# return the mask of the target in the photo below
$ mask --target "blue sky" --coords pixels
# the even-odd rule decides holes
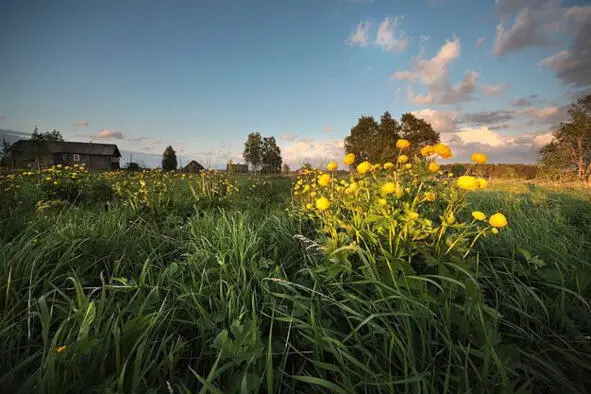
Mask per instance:
[[[60,129],[68,140],[116,142],[124,150],[154,155],[148,164],[157,165],[159,155],[169,143],[186,158],[221,166],[229,157],[239,161],[247,134],[255,130],[278,139],[288,165],[297,166],[307,159],[318,163],[342,154],[342,141],[361,114],[379,116],[387,110],[397,117],[409,110],[431,122],[456,152],[456,160],[462,160],[473,149],[487,150],[493,161],[517,162],[534,160],[537,147],[548,140],[552,125],[564,118],[564,107],[573,96],[590,88],[589,77],[581,74],[581,63],[590,62],[577,54],[589,43],[581,37],[591,23],[591,7],[583,1],[529,0],[470,1],[466,0],[321,0],[85,1],[76,0],[26,1],[4,0],[0,5],[0,45],[3,59],[0,74],[0,129],[30,132],[36,124],[43,130]]]

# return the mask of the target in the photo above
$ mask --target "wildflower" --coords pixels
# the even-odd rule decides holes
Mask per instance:
[[[354,191],[358,190],[358,184],[354,182],[350,184],[349,188],[351,191],[352,192],[356,192]]]
[[[479,187],[479,188],[486,189],[488,186],[488,182],[484,179],[480,177],[478,177],[477,180]]]
[[[499,233],[499,230],[498,229],[493,227],[492,229],[492,233],[495,234],[495,235]]]
[[[408,140],[404,139],[398,139],[396,143],[396,147],[402,150],[406,149],[410,147],[410,143]]]
[[[386,170],[390,169],[394,167],[394,164],[390,162],[386,162],[383,166],[384,169]]]
[[[56,348],[57,353],[59,353],[63,352],[66,348],[66,346],[60,346]]]
[[[386,194],[385,195],[394,193],[396,190],[396,185],[392,182],[387,182],[382,185],[381,190],[382,194]]]
[[[477,179],[471,176],[462,176],[457,179],[457,186],[465,190],[474,190],[478,188],[479,186]]]
[[[453,225],[455,223],[456,219],[453,213],[453,212],[446,217],[446,221],[448,225]]]
[[[326,186],[330,184],[331,182],[331,176],[328,174],[324,174],[318,177],[318,184],[322,186]]]
[[[443,158],[450,158],[452,157],[452,153],[450,148],[446,145],[441,143],[439,143],[433,146],[433,151]]]
[[[412,211],[408,213],[408,218],[411,220],[415,220],[419,218],[419,213]]]
[[[408,156],[404,155],[400,155],[397,160],[398,163],[403,164],[407,162],[408,160]]]
[[[313,204],[311,203],[307,203],[306,205],[306,209],[311,210],[313,209]]]
[[[471,154],[471,159],[474,163],[479,164],[485,164],[487,161],[487,155],[484,153],[478,152]]]
[[[439,171],[440,166],[436,163],[436,162],[433,161],[429,162],[428,167],[429,172],[435,173],[435,172]]]
[[[367,161],[364,161],[357,166],[357,171],[360,175],[364,175],[366,173],[371,170],[372,166],[370,165],[372,164]]]
[[[406,169],[410,169],[412,168],[412,164],[411,163],[407,163],[406,165],[405,163],[405,167]]]
[[[312,191],[310,194],[311,197],[315,197],[317,194],[317,192],[316,191]]]
[[[338,167],[338,163],[334,161],[330,161],[327,165],[327,169],[332,172],[333,171],[335,171]]]
[[[507,220],[505,216],[501,213],[494,213],[489,219],[489,224],[494,227],[497,228],[501,228],[506,226],[507,224]]]
[[[432,202],[436,200],[436,194],[433,192],[428,192],[426,193],[425,194],[425,200]]]
[[[421,148],[420,152],[422,156],[426,157],[433,154],[434,153],[434,149],[433,146],[429,145],[427,145],[422,148]]]
[[[320,197],[320,198],[316,200],[316,208],[321,211],[324,211],[330,208],[330,201],[325,197]]]
[[[343,163],[346,165],[350,165],[354,164],[356,158],[355,155],[356,154],[350,153],[344,156]]]
[[[387,204],[387,200],[383,198],[379,198],[381,199],[378,199],[377,204],[381,206],[385,206]]]
[[[486,220],[486,216],[483,212],[479,211],[474,211],[473,210],[472,215],[474,218],[474,219],[482,221]]]

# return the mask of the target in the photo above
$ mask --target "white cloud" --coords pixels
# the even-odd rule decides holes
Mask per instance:
[[[122,133],[118,131],[107,129],[102,129],[102,130],[92,136],[92,138],[97,139],[122,139],[124,138]]]
[[[379,26],[375,42],[376,45],[385,51],[392,52],[404,52],[408,47],[410,40],[410,36],[407,35],[399,28],[404,16],[396,16],[394,17],[386,17],[382,23]]]
[[[534,143],[538,145],[538,146],[542,146],[547,144],[551,142],[554,138],[552,132],[546,132],[548,133],[541,134],[534,137]]]
[[[344,139],[323,139],[319,140],[304,139],[280,144],[283,161],[293,168],[303,165],[303,163],[308,162],[315,166],[321,165],[331,160],[340,160],[344,154]]]
[[[554,106],[542,108],[529,107],[519,112],[521,115],[528,116],[540,119],[551,117],[559,114],[561,108]]]
[[[480,48],[483,43],[484,43],[485,39],[485,37],[481,37],[477,39],[476,43],[476,47],[479,48]]]
[[[411,112],[413,115],[430,123],[434,130],[442,133],[446,133],[453,132],[457,131],[458,116],[457,112],[439,111],[427,108],[429,109],[425,109]]]
[[[295,139],[295,137],[290,133],[285,133],[280,136],[280,140],[283,141],[294,141]]]
[[[488,84],[482,84],[481,88],[485,96],[498,96],[502,94],[503,94],[504,90],[505,90],[506,86],[505,84],[494,84],[496,85]]]
[[[356,27],[356,28],[347,39],[346,42],[349,45],[354,46],[367,47],[369,39],[369,31],[372,25],[371,21],[366,21],[364,22],[360,22]]]

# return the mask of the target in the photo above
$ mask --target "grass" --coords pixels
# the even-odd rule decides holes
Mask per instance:
[[[500,211],[511,219],[508,230],[479,240],[477,253],[462,263],[440,260],[445,277],[409,275],[397,282],[385,281],[369,255],[351,256],[354,269],[348,274],[331,272],[332,262],[315,239],[315,223],[288,213],[291,180],[281,179],[255,183],[241,177],[239,193],[222,204],[204,204],[186,194],[168,208],[142,210],[116,201],[106,204],[69,204],[42,214],[35,212],[33,198],[1,213],[0,286],[0,385],[7,392],[163,393],[224,392],[358,392],[459,393],[482,392],[591,392],[591,198],[583,192],[561,192],[535,187],[513,192],[496,188],[471,194],[469,204],[487,212]]]

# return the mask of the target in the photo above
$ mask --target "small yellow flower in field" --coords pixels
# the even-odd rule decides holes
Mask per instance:
[[[350,184],[349,188],[352,192],[356,192],[354,191],[358,190],[358,186],[359,187],[358,183],[354,182]]]
[[[419,218],[419,213],[412,211],[408,213],[408,218],[411,220],[415,220]]]
[[[322,186],[326,186],[330,184],[331,182],[331,176],[328,174],[324,174],[318,177],[318,184]]]
[[[492,215],[491,215],[489,219],[489,224],[494,227],[497,228],[501,228],[506,226],[507,224],[507,220],[505,216],[501,213],[496,213]]]
[[[381,206],[385,206],[387,204],[387,200],[383,198],[379,198],[381,199],[378,199],[377,204]]]
[[[379,170],[381,167],[381,165],[379,164],[375,164],[372,166],[372,170]]]
[[[421,155],[425,157],[432,155],[434,153],[434,147],[430,145],[427,145],[420,149],[420,151]]]
[[[429,172],[434,173],[438,171],[440,167],[436,162],[432,161],[430,163],[429,161],[428,168]]]
[[[299,191],[295,191],[294,194],[295,196],[296,194],[296,196],[300,194],[300,192]]]
[[[343,178],[339,183],[344,186],[348,185],[347,184],[347,183]]]
[[[398,163],[403,164],[407,162],[408,162],[408,156],[404,155],[400,155],[397,160]]]
[[[455,175],[451,172],[449,173],[448,174],[448,178],[453,178],[454,176]]]
[[[436,200],[436,194],[433,192],[428,192],[426,193],[425,194],[425,200],[432,202]]]
[[[299,179],[296,184],[298,185],[302,185],[303,181],[302,179]]]
[[[317,194],[317,192],[316,191],[312,191],[310,194],[311,197],[315,197]]]
[[[462,176],[457,179],[457,186],[465,190],[474,190],[478,188],[479,184],[476,178],[471,176]]]
[[[307,203],[306,205],[306,209],[311,210],[313,209],[313,204],[311,203]]]
[[[455,223],[456,219],[453,213],[453,212],[446,217],[446,221],[448,225],[453,225]]]
[[[479,188],[483,189],[486,189],[488,187],[488,183],[484,178],[478,177],[477,180],[479,187]]]
[[[412,168],[412,164],[411,163],[407,163],[406,165],[405,163],[405,169],[410,169]]]
[[[334,161],[332,161],[327,164],[327,169],[332,172],[333,171],[335,171],[338,167],[338,163]]]
[[[410,147],[410,143],[408,140],[404,139],[399,139],[398,141],[397,139],[396,146],[397,148],[402,150],[406,149]]]
[[[316,200],[316,208],[321,211],[324,211],[330,208],[330,201],[325,197],[320,197],[320,198]]]
[[[450,148],[446,145],[441,143],[439,143],[433,146],[433,148],[434,152],[441,156],[443,158],[450,158],[452,157],[452,153]]]
[[[498,229],[493,227],[492,229],[492,233],[495,234],[495,235],[499,233],[499,230]]]
[[[310,187],[307,183],[304,187],[303,191],[304,193],[309,191],[310,189]]]
[[[58,185],[58,181],[54,181],[53,183],[54,185]]]
[[[61,165],[63,164],[59,164],[55,167],[60,168],[64,167]]]
[[[396,190],[396,184],[395,184],[392,182],[386,182],[388,183],[384,183],[381,187],[381,192],[386,195],[394,193]]]
[[[390,162],[386,162],[383,166],[384,169],[386,170],[390,169],[394,167],[394,164]]]
[[[372,166],[368,161],[364,161],[357,166],[357,171],[360,175],[364,175],[366,173],[371,170]]]
[[[487,155],[484,153],[478,152],[471,154],[471,161],[472,161],[477,164],[485,164],[487,161]]]
[[[486,216],[483,212],[479,211],[474,211],[473,210],[472,215],[474,218],[474,219],[482,221],[486,220]]]
[[[346,155],[345,154],[343,161],[344,164],[346,165],[350,165],[354,164],[356,158],[355,155],[356,154],[350,153]]]
[[[66,348],[66,346],[60,346],[56,348],[57,353],[59,353],[63,352]]]

